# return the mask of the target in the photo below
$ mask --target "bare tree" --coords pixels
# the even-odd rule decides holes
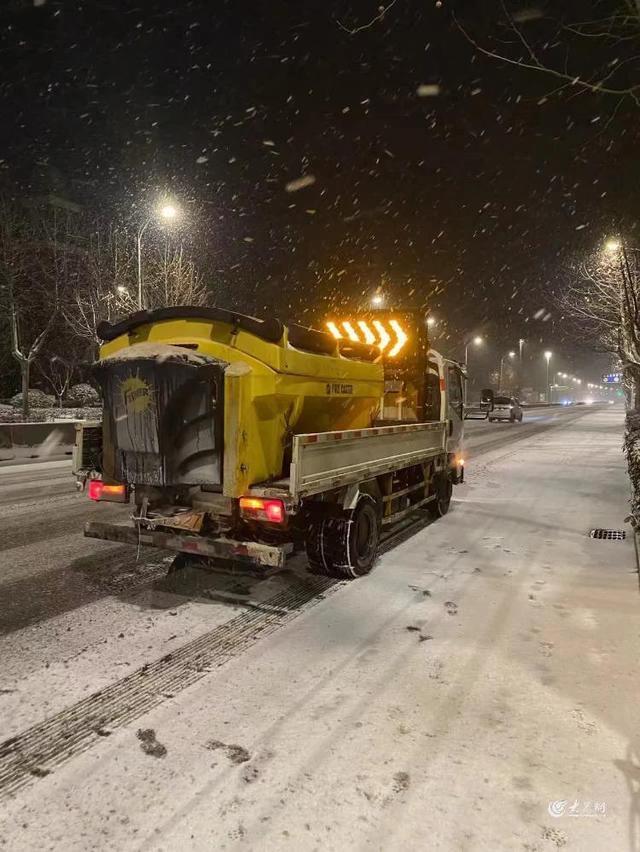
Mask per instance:
[[[208,304],[211,300],[210,292],[204,283],[193,261],[186,256],[182,246],[174,248],[167,242],[161,255],[153,257],[148,265],[145,290],[146,304],[151,308],[183,305],[200,306]]]
[[[104,320],[110,321],[117,317],[137,310],[136,300],[130,294],[135,291],[135,254],[132,250],[130,236],[127,232],[112,225],[97,222],[85,242],[85,257],[84,274],[62,308],[64,317],[72,330],[79,338],[88,342],[96,355],[100,340],[96,331],[97,325]]]
[[[58,407],[62,408],[64,396],[68,390],[77,369],[77,363],[66,359],[58,355],[54,355],[49,358],[41,358],[38,363],[38,369],[53,391],[58,401]]]
[[[82,367],[90,358],[87,341],[73,333],[61,314],[59,314],[57,321],[51,331],[36,364],[38,372],[49,386],[57,398],[59,407],[62,407],[63,400],[72,383],[82,373]]]
[[[22,415],[27,420],[29,413],[28,392],[32,365],[40,353],[56,318],[59,302],[60,283],[70,277],[66,248],[62,240],[58,223],[55,218],[49,229],[42,218],[28,217],[5,200],[0,203],[0,283],[1,293],[8,314],[12,355],[20,365],[22,392]]]
[[[575,21],[568,17],[568,5],[557,4],[560,17],[550,18],[543,9],[533,5],[527,8],[510,9],[506,0],[498,0],[493,10],[482,8],[483,22],[478,25],[462,20],[453,12],[455,24],[472,46],[485,56],[545,76],[555,84],[552,94],[560,92],[604,94],[618,99],[620,103],[629,100],[640,107],[640,57],[638,53],[640,38],[640,0],[616,0],[603,6],[593,3],[591,13],[585,10],[583,19]]]
[[[631,247],[613,240],[609,252],[595,257],[583,267],[581,279],[568,287],[560,302],[583,342],[588,341],[591,345],[616,356],[622,366],[625,391],[630,408],[627,413],[625,439],[625,451],[632,488],[630,520],[635,527],[640,527],[640,250]]]
[[[77,336],[89,342],[96,355],[100,342],[96,329],[101,320],[111,321],[138,310],[136,295],[136,263],[135,242],[126,230],[98,223],[86,243],[86,255],[85,274],[63,307],[63,314],[70,327]],[[182,246],[172,247],[167,240],[161,249],[153,243],[146,247],[144,256],[145,282],[144,294],[146,307],[153,308],[186,305],[200,306],[210,302],[210,295],[192,259],[187,256]]]
[[[569,286],[562,299],[562,306],[574,323],[583,340],[588,340],[619,359],[628,384],[631,388],[634,407],[640,411],[640,250],[630,248],[624,244],[616,245],[610,251],[596,256],[582,268],[580,280]]]

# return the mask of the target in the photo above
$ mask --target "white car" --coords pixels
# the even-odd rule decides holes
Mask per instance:
[[[511,422],[522,422],[523,416],[523,412],[518,399],[512,397],[502,396],[495,396],[493,402],[493,407],[489,414],[488,418],[491,423],[497,420],[507,420]]]

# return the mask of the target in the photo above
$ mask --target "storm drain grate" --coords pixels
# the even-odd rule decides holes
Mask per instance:
[[[625,540],[626,536],[626,532],[622,530],[607,529],[601,528],[596,528],[591,530],[589,534],[591,538],[606,540]]]

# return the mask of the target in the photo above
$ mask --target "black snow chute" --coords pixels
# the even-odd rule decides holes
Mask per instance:
[[[142,343],[129,347],[97,363],[93,370],[102,388],[104,403],[103,434],[103,469],[105,476],[119,482],[144,485],[165,486],[199,485],[220,486],[222,482],[222,466],[225,362],[182,347],[163,344]]]
[[[282,339],[284,328],[283,324],[276,318],[271,318],[264,320],[219,308],[178,306],[151,310],[142,310],[135,313],[126,318],[112,324],[106,321],[99,323],[97,327],[97,333],[101,340],[110,341],[141,326],[165,320],[190,319],[224,322],[247,331],[267,341],[277,343]]]

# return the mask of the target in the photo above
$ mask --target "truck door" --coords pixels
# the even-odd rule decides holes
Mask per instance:
[[[461,447],[463,434],[464,406],[463,378],[461,370],[456,366],[448,364],[445,368],[448,404],[447,409],[448,428],[447,435],[447,451],[456,453]]]

